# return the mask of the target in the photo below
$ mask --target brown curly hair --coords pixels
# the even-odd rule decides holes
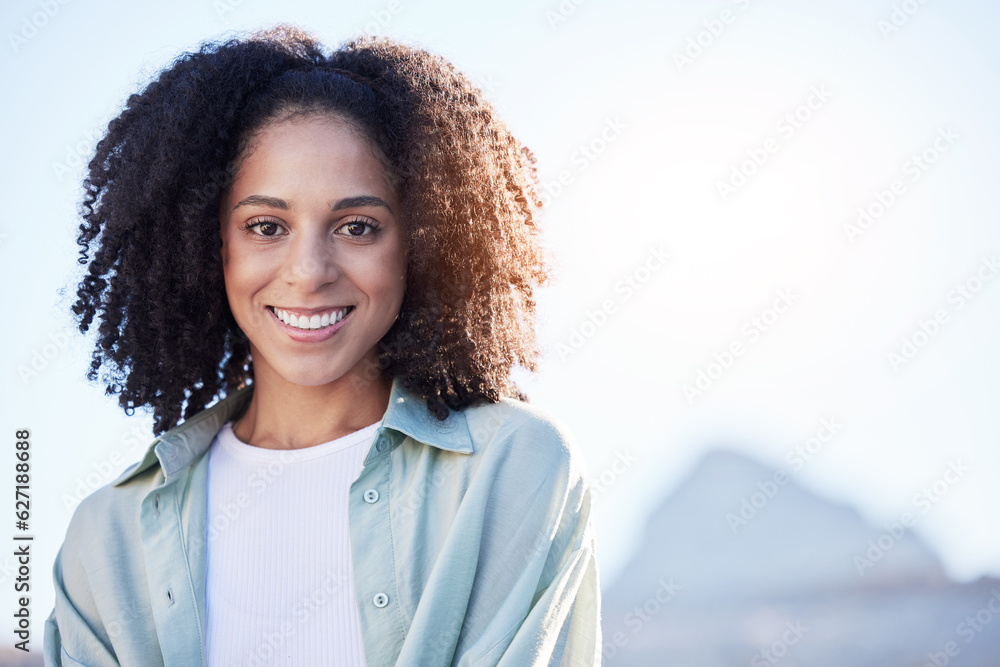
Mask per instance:
[[[513,366],[537,370],[534,289],[548,280],[535,219],[540,204],[532,154],[512,136],[478,88],[440,56],[383,38],[360,37],[327,56],[310,34],[285,26],[245,38],[205,44],[198,51],[182,55],[112,120],[89,165],[79,237],[81,265],[90,263],[78,287],[74,310],[83,333],[98,319],[98,339],[87,378],[104,382],[128,414],[140,407],[152,408],[157,435],[196,414],[216,398],[253,381],[249,343],[233,318],[226,297],[220,253],[219,204],[235,174],[246,144],[271,121],[295,113],[331,112],[352,120],[383,153],[403,210],[408,259],[406,290],[399,318],[380,342],[376,373],[387,379],[400,378],[407,388],[426,398],[428,410],[440,420],[453,410],[510,396],[527,400],[510,378]]]

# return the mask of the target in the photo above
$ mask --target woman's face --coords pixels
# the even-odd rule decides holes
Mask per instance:
[[[353,125],[333,115],[306,115],[272,123],[257,134],[220,209],[224,279],[229,304],[237,323],[250,340],[256,382],[280,380],[306,386],[329,384],[354,373],[363,377],[367,366],[376,363],[376,345],[392,325],[401,308],[406,276],[405,242],[399,220],[399,203],[374,149]]]

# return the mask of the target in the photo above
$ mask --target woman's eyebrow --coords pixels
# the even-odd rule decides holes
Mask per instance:
[[[250,195],[239,202],[233,207],[233,211],[242,206],[263,206],[285,210],[290,208],[287,202],[280,198],[261,195]]]
[[[380,206],[385,208],[394,215],[392,208],[382,199],[373,195],[361,195],[339,199],[332,205],[331,210],[335,211],[348,208],[371,206]],[[250,195],[239,202],[233,207],[233,211],[242,206],[263,206],[285,210],[290,208],[287,202],[280,198],[261,195]]]
[[[378,197],[373,195],[361,195],[341,199],[334,203],[331,209],[333,211],[349,208],[371,206],[380,206],[386,208],[390,213],[394,215],[392,208],[385,201]]]

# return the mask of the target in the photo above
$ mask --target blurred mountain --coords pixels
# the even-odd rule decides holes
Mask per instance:
[[[777,472],[733,452],[715,451],[707,454],[649,521],[645,539],[619,579],[606,585],[602,603],[605,664],[634,667],[670,665],[701,667],[787,665],[877,667],[1000,666],[1000,580],[985,579],[967,586],[949,582],[937,557],[913,533],[924,515],[919,506],[881,526],[870,525],[853,509],[828,502],[800,487],[788,470]]]

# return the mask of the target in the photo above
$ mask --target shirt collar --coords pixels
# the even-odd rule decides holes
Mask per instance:
[[[234,415],[242,411],[252,397],[253,385],[243,388],[154,439],[139,462],[126,469],[112,484],[116,486],[123,484],[158,462],[165,476],[169,479],[194,462],[208,449],[219,430]],[[442,422],[428,412],[425,400],[403,387],[401,379],[393,378],[389,402],[380,430],[386,432],[393,448],[407,436],[417,441],[451,452],[470,454],[474,451],[470,432],[464,412],[449,411],[447,418]],[[366,458],[365,465],[374,459],[373,452]]]

